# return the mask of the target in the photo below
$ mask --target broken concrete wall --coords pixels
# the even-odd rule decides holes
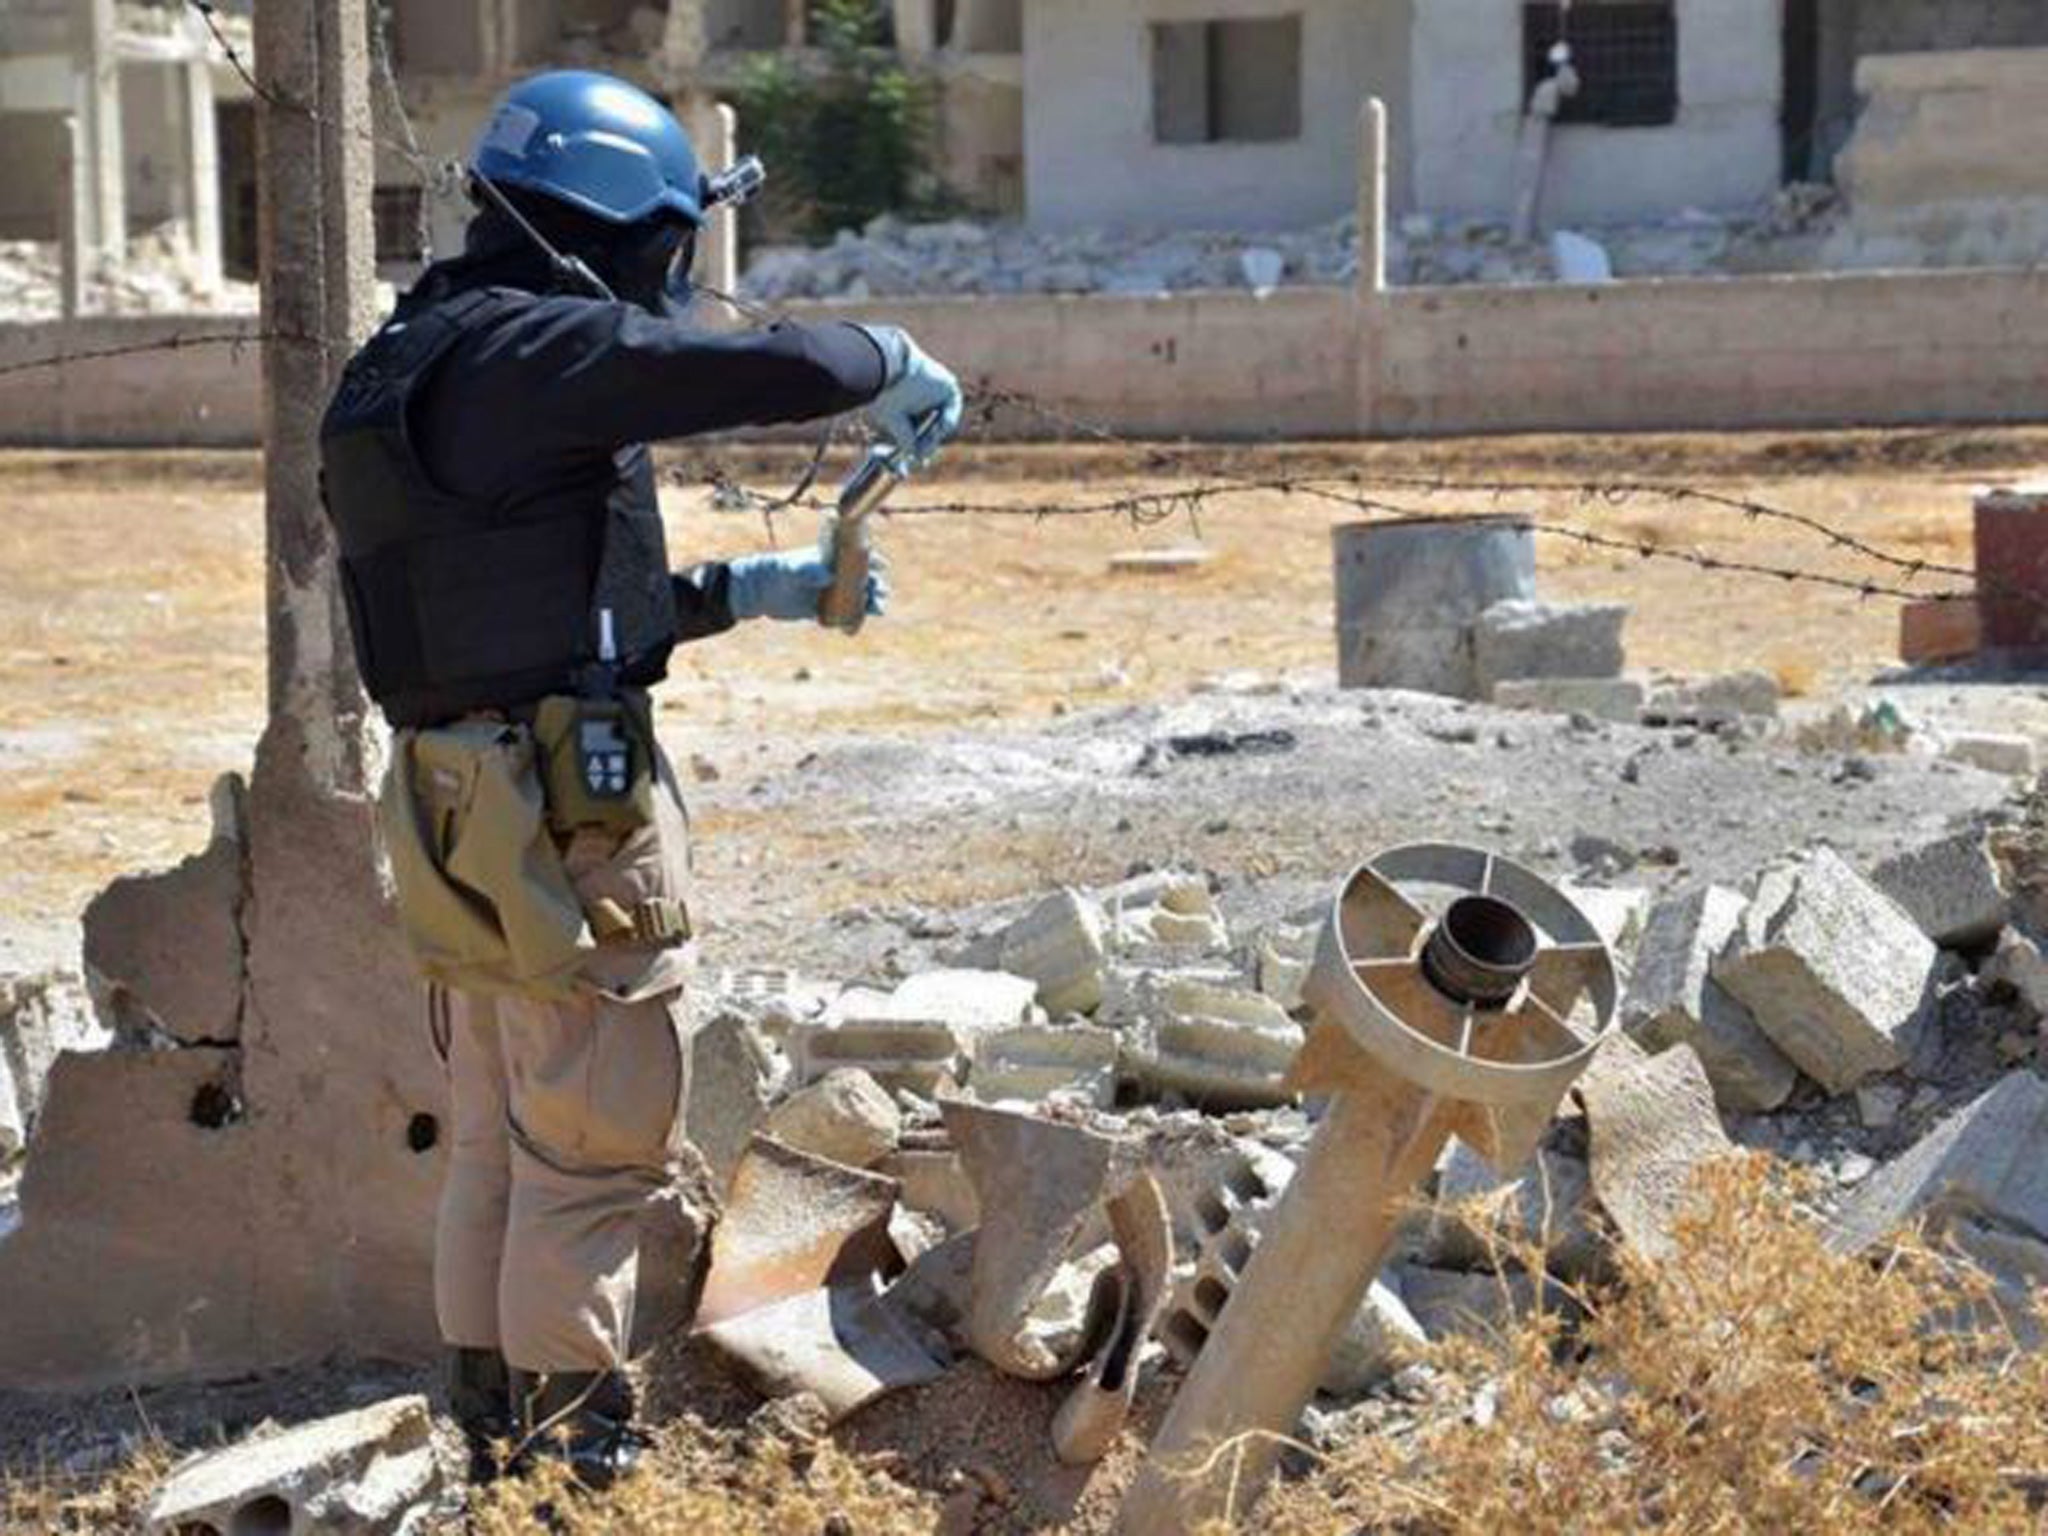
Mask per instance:
[[[1869,55],[1856,64],[1856,94],[1865,102],[1853,134],[1836,162],[1836,175],[1848,201],[1849,221],[1831,240],[1825,258],[1835,266],[1999,265],[2032,263],[2048,237],[2048,166],[2038,149],[2048,131],[2048,48]]]
[[[249,798],[246,885],[229,886],[213,850],[166,878],[168,888],[204,893],[188,920],[218,937],[237,910],[243,943],[199,968],[168,965],[150,935],[123,933],[118,918],[157,923],[163,886],[134,885],[99,911],[99,957],[121,956],[139,1015],[191,1021],[238,992],[240,1029],[191,1045],[166,1030],[152,1049],[120,1048],[58,1060],[24,1174],[21,1226],[0,1244],[0,1381],[71,1389],[221,1375],[343,1353],[418,1358],[434,1346],[429,1251],[442,1157],[444,1084],[426,1034],[422,991],[412,976],[374,865],[371,805],[361,798],[319,796],[304,777],[304,745],[283,728],[265,738]]]

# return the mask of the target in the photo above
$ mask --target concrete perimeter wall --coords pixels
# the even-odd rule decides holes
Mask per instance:
[[[183,315],[0,324],[0,445],[183,446],[245,446],[260,440],[260,350],[256,345],[199,344],[6,372],[9,368],[47,358],[154,345],[182,339],[253,335],[257,327],[253,316]]]
[[[2013,270],[1641,281],[1591,287],[1451,288],[1394,292],[1367,326],[1361,353],[1361,421],[1371,433],[1391,435],[1560,430],[1718,429],[2048,420],[2048,274]]]
[[[1363,298],[1340,288],[1142,298],[1107,296],[930,299],[799,305],[799,317],[879,319],[905,325],[968,382],[1013,390],[1123,434],[1243,439],[1581,430],[1716,429],[2048,420],[2048,272],[1991,270],[1622,282],[1595,287],[1401,289]],[[47,356],[254,329],[232,317],[184,316],[0,326],[0,445],[211,445],[255,443],[261,432],[255,350],[210,344],[6,374],[7,365]],[[1008,412],[1000,426],[1021,435],[1059,435],[1045,423]]]

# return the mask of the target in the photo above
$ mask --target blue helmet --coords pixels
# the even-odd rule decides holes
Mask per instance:
[[[472,155],[470,170],[499,187],[517,187],[549,197],[615,225],[630,225],[669,214],[694,227],[701,224],[708,204],[704,179],[694,147],[673,113],[648,93],[618,78],[586,70],[541,73],[512,87],[499,102]]]

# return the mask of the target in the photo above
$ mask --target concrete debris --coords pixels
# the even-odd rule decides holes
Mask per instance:
[[[1058,1410],[1052,1429],[1057,1458],[1067,1465],[1090,1465],[1102,1459],[1123,1429],[1136,1394],[1140,1351],[1155,1327],[1167,1296],[1167,1284],[1174,1260],[1170,1221],[1162,1191],[1150,1175],[1142,1175],[1106,1203],[1107,1215],[1119,1257],[1109,1274],[1114,1296],[1111,1327],[1081,1380]]]
[[[1320,226],[1284,231],[1118,229],[1046,230],[1009,222],[910,223],[884,213],[859,232],[843,231],[826,247],[765,246],[751,250],[742,289],[764,302],[833,297],[862,299],[923,294],[1105,293],[1140,296],[1200,290],[1262,291],[1288,285],[1350,285],[1358,279],[1357,223],[1350,215]],[[1844,215],[1832,187],[1794,185],[1739,211],[1711,215],[1693,208],[1659,220],[1581,226],[1572,237],[1602,251],[1609,271],[1627,277],[1806,269],[1814,264],[1815,245]],[[1516,241],[1507,223],[1416,216],[1401,221],[1387,233],[1387,274],[1396,285],[1446,285],[1581,281],[1584,271],[1547,237]]]
[[[1825,846],[1794,865],[1766,872],[1736,934],[1712,968],[1712,977],[1751,1012],[1758,1026],[1798,1068],[1835,1095],[1846,1092],[1868,1077],[1904,1065],[1910,1030],[1922,1019],[1932,999],[1938,950],[1906,912]]]
[[[950,1026],[936,1021],[848,1019],[838,1022],[799,1024],[788,1035],[793,1081],[801,1085],[815,1082],[836,1070],[861,1069],[890,1091],[908,1089],[926,1097],[958,1083],[966,1076],[966,1057],[960,1037]]]
[[[1045,897],[1015,922],[971,949],[967,959],[1034,982],[1038,1005],[1053,1017],[1091,1013],[1101,1004],[1107,922],[1098,904],[1072,889],[1063,889]]]
[[[88,977],[108,1004],[116,1029],[145,1043],[160,1033],[185,1044],[230,1043],[240,1037],[245,987],[245,957],[242,921],[246,887],[246,806],[239,780],[230,774],[215,787],[213,835],[206,849],[164,872],[117,879],[89,904],[84,915],[84,961]]]
[[[1374,1279],[1359,1308],[1335,1344],[1318,1390],[1337,1399],[1358,1398],[1379,1385],[1429,1342],[1429,1335],[1401,1296],[1384,1278]]]
[[[1780,714],[1781,689],[1773,675],[1758,671],[1743,671],[1663,686],[1653,691],[1642,712],[1643,723],[1664,726],[1724,727],[1749,719],[1775,720]]]
[[[1486,1273],[1439,1269],[1420,1265],[1401,1265],[1395,1271],[1398,1293],[1408,1314],[1430,1342],[1459,1337],[1496,1338],[1516,1320],[1534,1313],[1540,1299],[1536,1283],[1528,1274],[1518,1271]],[[1545,1287],[1543,1304],[1555,1307],[1561,1300]]]
[[[2031,779],[2038,771],[2037,750],[2031,738],[2018,735],[1991,733],[1950,733],[1945,740],[1942,755],[1949,760],[1977,768],[1990,773]]]
[[[700,1328],[811,1291],[862,1279],[891,1268],[897,1255],[888,1228],[898,1189],[892,1180],[802,1153],[764,1136],[755,1137],[742,1161],[713,1239],[709,1273],[697,1314]]]
[[[1036,1021],[1034,1002],[1039,986],[1032,980],[1005,970],[945,969],[921,972],[904,980],[889,997],[883,1013],[867,1013],[864,1017],[931,1021],[947,1024],[968,1040],[985,1031],[1008,1028]]]
[[[968,1335],[975,1351],[1005,1373],[1043,1381],[1072,1372],[1079,1360],[1052,1355],[1024,1331],[1024,1321],[1070,1251],[1099,1202],[1110,1165],[1112,1139],[1078,1126],[1057,1123],[1026,1114],[949,1098],[941,1108],[982,1213],[975,1251]]]
[[[1303,1006],[1302,987],[1312,966],[1319,928],[1316,923],[1276,923],[1262,932],[1255,941],[1254,954],[1258,990],[1290,1014]]]
[[[716,1009],[735,1011],[752,1020],[770,1039],[779,1039],[795,1026],[824,1020],[833,999],[833,989],[790,969],[767,967],[723,971],[707,990]]]
[[[1092,1026],[1027,1025],[988,1034],[979,1040],[968,1087],[979,1100],[991,1103],[1009,1100],[1036,1101],[1057,1098],[1107,1109],[1115,1100],[1121,1046],[1117,1033]]]
[[[738,1363],[758,1390],[771,1399],[810,1393],[824,1405],[828,1424],[835,1425],[887,1393],[936,1381],[951,1363],[893,1291],[879,1295],[868,1281],[855,1281],[802,1293],[719,1322],[702,1330],[707,1341]]]
[[[957,1154],[953,1150],[919,1147],[900,1150],[883,1160],[875,1171],[899,1184],[899,1201],[907,1209],[937,1220],[949,1233],[962,1233],[978,1225],[980,1218],[979,1200]]]
[[[1961,833],[1898,855],[1878,865],[1871,876],[1873,883],[1906,910],[1935,943],[1946,949],[1976,949],[1994,942],[2007,921],[2010,902],[1983,831]]]
[[[86,313],[98,315],[205,314],[255,314],[259,304],[256,284],[232,280],[215,285],[202,280],[182,238],[167,227],[129,237],[122,261],[98,261],[87,276]],[[60,248],[55,241],[0,240],[0,321],[56,320],[61,317]]]
[[[1228,949],[1231,941],[1228,928],[1204,877],[1193,875],[1174,878],[1158,887],[1155,900],[1111,899],[1109,906],[1115,941],[1126,953],[1152,948],[1210,953]]]
[[[1464,1270],[1487,1270],[1514,1263],[1518,1247],[1529,1244],[1544,1251],[1548,1267],[1564,1278],[1595,1275],[1605,1264],[1604,1239],[1590,1219],[1588,1166],[1577,1158],[1544,1147],[1533,1164],[1504,1177],[1462,1141],[1451,1142],[1439,1171],[1436,1199],[1422,1242],[1422,1257],[1433,1267]]]
[[[1494,683],[1490,700],[1501,708],[1566,716],[1579,715],[1613,723],[1636,724],[1646,700],[1646,689],[1639,680],[1624,677],[1560,678],[1510,678]]]
[[[1479,616],[1472,633],[1479,697],[1491,699],[1498,684],[1507,680],[1538,678],[1600,679],[1618,678],[1626,668],[1622,633],[1630,609],[1622,604],[1557,605],[1535,600],[1513,599],[1492,605]]]
[[[1777,1108],[1789,1097],[1798,1076],[1794,1065],[1759,1027],[1747,1008],[1711,977],[1712,963],[1738,933],[1747,904],[1740,892],[1709,885],[1655,906],[1647,921],[1622,1004],[1623,1025],[1633,1039],[1652,1053],[1687,1045],[1697,1054],[1722,1108],[1759,1113]]]
[[[1558,887],[1590,921],[1624,968],[1639,946],[1652,904],[1651,892],[1638,887],[1588,886],[1563,881]]]
[[[1979,1098],[1950,1116],[1925,1137],[1864,1182],[1838,1212],[1827,1241],[1841,1253],[1861,1253],[1917,1219],[1937,1232],[1961,1216],[2038,1241],[2048,1241],[2048,1084],[2026,1069],[2008,1074]]]
[[[1125,1072],[1144,1092],[1154,1096],[1173,1094],[1211,1110],[1268,1107],[1287,1102],[1292,1096],[1284,1081],[1303,1042],[1303,1031],[1278,1004],[1257,992],[1180,977],[1166,977],[1155,990],[1156,1007],[1141,1038],[1127,1053]]]
[[[432,1439],[432,1420],[424,1397],[406,1396],[245,1441],[181,1462],[151,1499],[143,1515],[148,1536],[296,1536],[323,1533],[352,1536],[413,1536],[426,1531],[441,1481]]]
[[[2036,1020],[2048,1017],[2048,960],[2034,941],[2016,932],[2008,931],[2001,935],[1996,948],[1979,972],[1978,985],[1995,1001],[2015,1003]]]
[[[1887,1129],[1896,1123],[1908,1097],[1904,1089],[1895,1085],[1880,1083],[1869,1083],[1854,1090],[1859,1123],[1867,1129],[1878,1130]]]
[[[1550,243],[1553,263],[1558,281],[1575,284],[1604,284],[1615,280],[1612,263],[1607,251],[1598,241],[1571,230],[1559,229],[1552,233]]]
[[[111,1041],[110,1032],[99,1023],[79,979],[56,971],[32,975],[0,976],[0,1170],[4,1170],[25,1150],[41,1110],[47,1078],[58,1056],[65,1051],[91,1051],[105,1048]]]
[[[895,1150],[902,1130],[902,1116],[895,1102],[868,1073],[855,1069],[837,1069],[794,1094],[770,1111],[763,1129],[768,1136],[792,1149],[858,1169],[870,1169]]]
[[[752,1138],[766,1115],[783,1069],[779,1059],[745,1014],[724,1010],[696,1031],[692,1038],[689,1091],[684,1122],[691,1142],[705,1161],[719,1192],[728,1188]]]
[[[1642,1257],[1661,1261],[1675,1253],[1672,1229],[1692,1194],[1695,1174],[1705,1164],[1733,1150],[1717,1116],[1709,1078],[1694,1052],[1682,1045],[1650,1058],[1625,1037],[1607,1043],[1574,1088],[1590,1129],[1588,1162],[1592,1193],[1623,1242]]]

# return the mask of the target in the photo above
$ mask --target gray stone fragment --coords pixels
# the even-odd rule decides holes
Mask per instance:
[[[1555,678],[1509,678],[1494,682],[1490,700],[1500,708],[1560,715],[1582,715],[1614,723],[1635,724],[1647,698],[1642,682],[1625,677],[1559,677]]]
[[[1654,906],[1644,927],[1621,1010],[1625,1029],[1653,1054],[1684,1044],[1693,1048],[1706,1071],[1718,1104],[1731,1111],[1760,1112],[1776,1109],[1790,1095],[1798,1074],[1792,1063],[1760,1029],[1750,1012],[1710,976],[1713,961],[1739,930],[1747,902],[1738,891],[1708,885]]]
[[[1630,609],[1620,604],[1555,605],[1533,600],[1512,599],[1489,606],[1480,616],[1472,630],[1479,696],[1491,699],[1495,686],[1504,680],[1538,678],[1616,678],[1624,671],[1625,661],[1622,632]]]
[[[81,983],[75,977],[55,972],[0,977],[0,1168],[25,1149],[41,1107],[48,1074],[61,1052],[100,1049],[110,1042],[109,1033],[98,1023]]]
[[[1536,1309],[1538,1292],[1535,1283],[1526,1273],[1475,1273],[1418,1266],[1403,1266],[1398,1272],[1400,1294],[1411,1316],[1433,1342],[1457,1336],[1493,1338]]]
[[[1827,848],[1819,848],[1796,865],[1767,873],[1745,914],[1741,929],[1712,967],[1712,977],[1750,1011],[1756,1023],[1800,1070],[1836,1094],[1847,1092],[1867,1077],[1904,1065],[1909,1034],[1931,1002],[1939,951],[1906,912]]]
[[[1430,1340],[1397,1292],[1377,1278],[1336,1343],[1318,1388],[1329,1397],[1348,1398],[1363,1396]]]
[[[797,1150],[856,1168],[871,1168],[895,1150],[903,1123],[896,1103],[867,1072],[856,1069],[838,1069],[796,1093],[769,1113],[764,1129],[767,1134]]]
[[[1920,1219],[1937,1232],[1962,1216],[2039,1241],[2048,1241],[2048,1085],[2028,1070],[2012,1072],[1980,1097],[1944,1120],[1919,1142],[1871,1176],[1839,1210],[1828,1236],[1829,1246],[1842,1253],[1861,1252]]]
[[[1550,1269],[1571,1279],[1594,1273],[1604,1264],[1604,1240],[1589,1218],[1588,1166],[1579,1159],[1546,1149],[1510,1177],[1503,1178],[1462,1141],[1453,1140],[1441,1166],[1434,1212],[1423,1238],[1424,1256],[1435,1267],[1470,1270],[1493,1268],[1496,1254],[1504,1263],[1514,1258],[1514,1247],[1531,1242],[1544,1248]]]
[[[407,1536],[424,1532],[440,1483],[427,1404],[422,1396],[407,1396],[251,1439],[189,1459],[173,1470],[144,1512],[148,1536],[252,1536],[256,1533],[330,1533],[334,1536]]]
[[[777,1073],[775,1056],[749,1019],[741,1014],[726,1010],[696,1031],[691,1041],[691,1071],[684,1131],[705,1161],[720,1192],[728,1187],[748,1144],[765,1115]]]
[[[1872,872],[1872,882],[1903,907],[1938,945],[1951,949],[1972,949],[1993,942],[2006,923],[2010,903],[1983,832],[1960,833],[1887,859]]]
[[[1979,972],[1978,985],[1995,1001],[2011,1001],[2036,1018],[2048,1015],[2048,960],[2033,941],[2015,932],[2008,931],[2001,936],[1996,949]]]
[[[1654,691],[1642,713],[1647,724],[1728,725],[1745,718],[1774,719],[1779,715],[1781,689],[1773,676],[1754,670],[1730,673],[1666,686]]]

